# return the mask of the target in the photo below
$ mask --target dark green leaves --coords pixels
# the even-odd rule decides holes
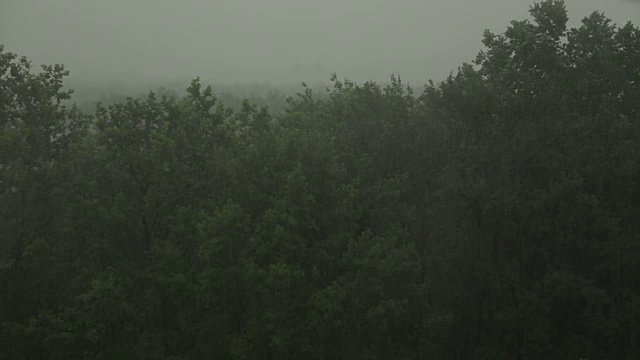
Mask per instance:
[[[61,105],[72,93],[63,90],[64,67],[55,65],[34,74],[28,60],[0,50],[0,359],[115,359],[425,359],[632,359],[639,355],[640,167],[639,97],[640,31],[631,24],[617,28],[603,14],[593,13],[576,29],[568,29],[564,2],[548,0],[531,6],[532,21],[513,21],[504,34],[484,33],[485,50],[440,84],[431,83],[418,95],[394,75],[386,86],[331,78],[334,87],[319,95],[307,88],[287,101],[287,109],[277,114],[246,100],[227,109],[196,77],[182,96],[153,93],[98,107],[92,117]]]

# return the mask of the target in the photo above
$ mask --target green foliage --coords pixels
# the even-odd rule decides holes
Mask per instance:
[[[634,359],[640,356],[640,271],[640,131],[640,30],[630,23],[618,28],[599,12],[586,17],[578,28],[570,29],[563,1],[546,0],[530,7],[532,20],[514,21],[503,34],[484,32],[483,51],[440,84],[429,83],[419,95],[394,75],[388,85],[358,84],[332,76],[333,87],[320,95],[309,88],[289,99],[282,113],[245,100],[230,108],[220,104],[212,89],[193,79],[184,96],[155,92],[98,106],[92,116],[62,105],[72,94],[61,85],[67,73],[62,66],[46,66],[35,75],[28,60],[0,50],[0,359],[282,359]]]

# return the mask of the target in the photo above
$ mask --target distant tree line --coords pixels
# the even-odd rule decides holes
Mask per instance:
[[[387,86],[332,78],[333,87],[321,96],[308,89],[287,100],[285,109],[277,114],[245,100],[233,109],[218,102],[211,88],[193,80],[184,96],[154,93],[99,106],[90,114],[62,104],[72,95],[62,87],[67,71],[58,64],[34,73],[28,60],[0,48],[0,359],[640,359],[640,29],[629,23],[620,28],[596,11],[570,30],[563,1],[545,0],[530,7],[531,20],[513,21],[503,34],[484,32],[484,51],[441,83],[430,83],[418,94],[395,76]]]
[[[215,84],[213,94],[216,98],[218,103],[235,110],[239,110],[242,106],[243,101],[247,100],[258,107],[267,107],[271,114],[277,115],[283,112],[288,107],[287,98],[295,94],[300,90],[300,86],[280,84]],[[96,87],[82,86],[74,88],[74,97],[62,103],[67,106],[75,105],[82,111],[86,113],[93,113],[98,103],[106,106],[127,101],[127,97],[144,98],[148,93],[148,89],[143,90],[139,88],[133,89],[124,84]],[[163,85],[153,87],[153,92],[158,96],[179,97],[182,90],[182,84],[167,83]],[[315,85],[312,89],[323,89],[327,86]],[[324,95],[322,92],[316,95]]]

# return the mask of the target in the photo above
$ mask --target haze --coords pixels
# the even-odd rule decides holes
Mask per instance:
[[[72,73],[71,82],[102,82],[183,81],[199,75],[207,80],[222,82],[260,82],[281,83],[325,81],[333,71],[352,80],[385,80],[393,73],[399,73],[405,80],[422,82],[430,78],[441,78],[462,62],[471,60],[481,48],[481,36],[485,27],[501,32],[510,20],[526,18],[530,0],[212,0],[109,0],[0,0],[0,41],[8,50],[28,57],[36,63],[63,63]],[[640,3],[629,0],[567,0],[567,4],[573,25],[593,10],[603,11],[618,24],[640,21]]]

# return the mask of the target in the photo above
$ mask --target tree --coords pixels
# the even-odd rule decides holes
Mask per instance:
[[[246,100],[231,109],[220,104],[211,89],[194,78],[183,96],[154,93],[99,106],[91,117],[60,103],[71,95],[61,87],[66,71],[58,65],[33,75],[28,60],[0,51],[0,359],[134,358],[139,359],[327,359],[416,359],[631,359],[639,357],[640,281],[637,265],[640,260],[640,136],[639,99],[640,30],[630,23],[618,28],[598,12],[571,30],[563,1],[545,0],[530,7],[531,20],[513,21],[503,34],[484,32],[484,50],[441,83],[429,83],[419,95],[394,75],[389,85],[359,84],[332,76],[333,88],[320,95],[305,86],[279,114]]]

